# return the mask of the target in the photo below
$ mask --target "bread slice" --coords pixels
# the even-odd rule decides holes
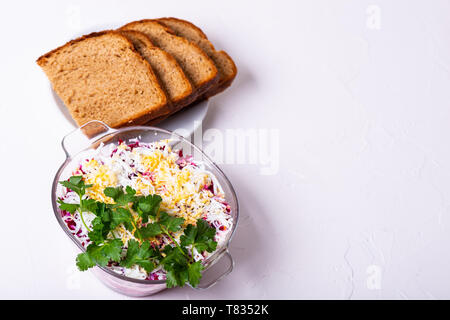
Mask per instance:
[[[189,80],[185,75],[181,68],[174,58],[169,54],[161,49],[153,45],[150,39],[142,32],[131,30],[121,30],[119,32],[128,38],[133,44],[136,50],[148,61],[159,80],[170,102],[167,108],[169,113],[175,109],[180,109],[189,104],[192,103],[196,96],[194,95],[192,86]]]
[[[219,82],[217,86],[206,93],[204,97],[205,98],[209,97],[221,92],[230,86],[237,74],[237,69],[235,63],[227,53],[223,51],[217,51],[202,30],[190,22],[175,18],[162,18],[157,20],[159,22],[169,28],[178,36],[183,37],[196,44],[213,60],[219,72]]]
[[[91,120],[101,120],[113,127],[134,124],[143,124],[168,112],[165,108],[168,101],[150,65],[134,48],[132,44],[126,37],[115,31],[106,31],[87,35],[71,41],[64,45],[38,58],[37,63],[44,71],[50,80],[55,91],[67,107],[76,123],[80,126]]]
[[[154,20],[147,19],[129,23],[119,29],[124,30],[133,30],[145,33],[150,39],[152,43],[172,55],[180,65],[186,75],[194,86],[197,96],[203,95],[208,90],[216,86],[219,80],[218,71],[213,61],[207,56],[205,52],[196,45],[184,38],[176,36],[171,30]]]

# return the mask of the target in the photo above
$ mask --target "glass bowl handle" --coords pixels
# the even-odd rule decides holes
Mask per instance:
[[[203,281],[203,276],[201,281],[200,279],[200,283],[195,289],[203,290],[211,287],[217,283],[219,281],[232,272],[234,265],[234,261],[232,257],[227,248],[224,253],[215,264],[220,263],[223,259],[227,259],[229,263],[229,267],[224,271],[219,274],[215,279],[208,281]],[[204,273],[208,273],[208,269],[207,271]]]
[[[68,159],[72,157],[72,156],[85,149],[95,141],[109,134],[116,132],[117,130],[111,128],[103,122],[96,120],[92,120],[81,126],[80,128],[76,129],[65,136],[62,140],[61,145]]]

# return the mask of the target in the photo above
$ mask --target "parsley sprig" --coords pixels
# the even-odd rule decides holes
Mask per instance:
[[[60,205],[60,209],[67,211],[73,214],[77,211],[79,212],[82,222],[87,230],[91,231],[85,222],[82,212],[91,211],[91,206],[94,200],[90,199],[83,199],[86,189],[92,187],[92,184],[86,185],[81,176],[72,176],[69,180],[65,181],[60,181],[60,184],[73,191],[79,196],[79,200],[80,204],[70,204],[62,202],[59,198],[58,202]]]
[[[141,267],[149,273],[159,267],[163,268],[166,272],[166,283],[167,287],[183,286],[187,283],[194,287],[199,284],[204,267],[201,262],[194,259],[194,248],[200,253],[207,252],[213,253],[216,249],[217,243],[214,239],[216,230],[202,219],[198,219],[195,225],[190,224],[184,229],[185,219],[172,216],[160,210],[162,199],[159,195],[137,196],[135,190],[129,186],[125,188],[119,187],[109,187],[104,189],[104,194],[114,200],[114,204],[108,204],[85,197],[86,189],[93,187],[84,183],[82,176],[72,176],[69,180],[60,182],[63,186],[75,192],[80,198],[80,204],[71,204],[58,200],[61,209],[73,214],[78,211],[81,219],[88,232],[88,236],[91,241],[85,252],[78,255],[76,261],[78,268],[83,271],[98,265],[104,267],[111,263],[117,263],[121,266],[127,268],[137,265]],[[133,234],[136,239],[131,239],[125,244],[122,239],[115,238],[115,230],[121,225]],[[91,212],[96,216],[92,222],[92,230],[87,225],[83,217],[83,212]],[[161,247],[152,240],[165,238],[170,239],[170,244]],[[175,234],[180,236],[178,243],[175,239]]]

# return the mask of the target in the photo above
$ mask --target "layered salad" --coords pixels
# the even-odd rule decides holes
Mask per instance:
[[[132,278],[144,280],[166,280],[168,287],[183,286],[187,283],[195,287],[199,283],[204,265],[204,260],[223,245],[232,229],[233,223],[230,206],[225,200],[225,195],[215,176],[207,170],[201,161],[194,161],[192,156],[184,156],[182,150],[172,150],[169,139],[151,143],[143,143],[137,138],[128,141],[101,145],[87,156],[79,163],[69,179],[59,182],[62,186],[58,195],[58,203],[63,220],[72,234],[77,238],[86,250],[77,257],[77,265],[80,270],[86,270],[97,265],[108,268],[119,274]]]

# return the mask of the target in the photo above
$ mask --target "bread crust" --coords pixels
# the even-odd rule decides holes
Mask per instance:
[[[233,70],[233,75],[224,80],[217,86],[209,91],[206,92],[203,96],[204,99],[206,99],[222,92],[228,88],[229,87],[230,87],[237,75],[238,70],[232,58],[224,51],[220,51],[220,52],[228,57],[231,63]]]
[[[197,45],[186,39],[182,37],[177,36],[172,30],[158,21],[158,19],[141,19],[143,20],[134,21],[124,25],[117,30],[129,30],[136,26],[140,24],[151,23],[156,23],[172,36],[176,37],[190,46],[195,47],[197,52],[201,55],[203,60],[209,61],[213,68],[213,74],[210,78],[195,84],[191,81],[195,88],[195,95],[198,97],[202,95],[212,88],[212,87],[216,86],[220,79],[219,73],[214,63],[204,51]]]
[[[91,33],[69,41],[63,45],[56,48],[39,57],[36,61],[36,62],[40,67],[44,66],[47,61],[45,60],[47,59],[52,55],[60,51],[60,50],[73,45],[79,42],[86,40],[86,39],[101,36],[106,34],[110,32],[115,32],[112,30],[105,30],[103,31],[97,32],[93,32]]]
[[[208,38],[207,36],[200,28],[189,21],[173,17],[164,17],[162,18],[158,18],[157,20],[161,22],[167,21],[171,21],[169,20],[180,22],[188,25],[199,34],[200,37],[204,37],[203,38],[208,40]],[[169,27],[168,27],[169,29],[171,28]]]
[[[214,46],[209,40],[206,34],[198,27],[189,21],[173,17],[165,17],[157,19],[157,21],[164,25],[174,33],[175,33],[170,27],[170,26],[163,23],[166,21],[172,21],[176,22],[181,23],[188,26],[201,38],[208,41],[208,46],[210,46],[211,50],[219,54],[224,55],[230,64],[233,70],[231,74],[227,75],[220,75],[219,82],[202,96],[199,98],[203,100],[217,94],[223,91],[231,85],[235,78],[237,74],[237,68],[232,58],[223,50],[217,51]]]
[[[46,53],[38,58],[36,61],[39,66],[44,67],[52,55],[57,53],[63,49],[74,45],[89,38],[99,37],[105,35],[112,34],[121,38],[129,44],[129,47],[136,57],[141,60],[148,70],[151,76],[154,80],[154,83],[162,94],[162,101],[159,105],[155,106],[154,110],[140,112],[133,117],[124,118],[118,123],[110,125],[113,127],[117,127],[143,124],[153,119],[167,114],[167,110],[163,107],[167,106],[168,100],[163,89],[162,89],[154,72],[150,65],[136,50],[131,42],[125,36],[114,30],[103,30],[105,31],[95,32],[80,37],[70,41],[63,45]],[[79,123],[73,115],[72,116],[79,126],[83,125],[85,123]],[[71,109],[66,106],[72,115]]]

